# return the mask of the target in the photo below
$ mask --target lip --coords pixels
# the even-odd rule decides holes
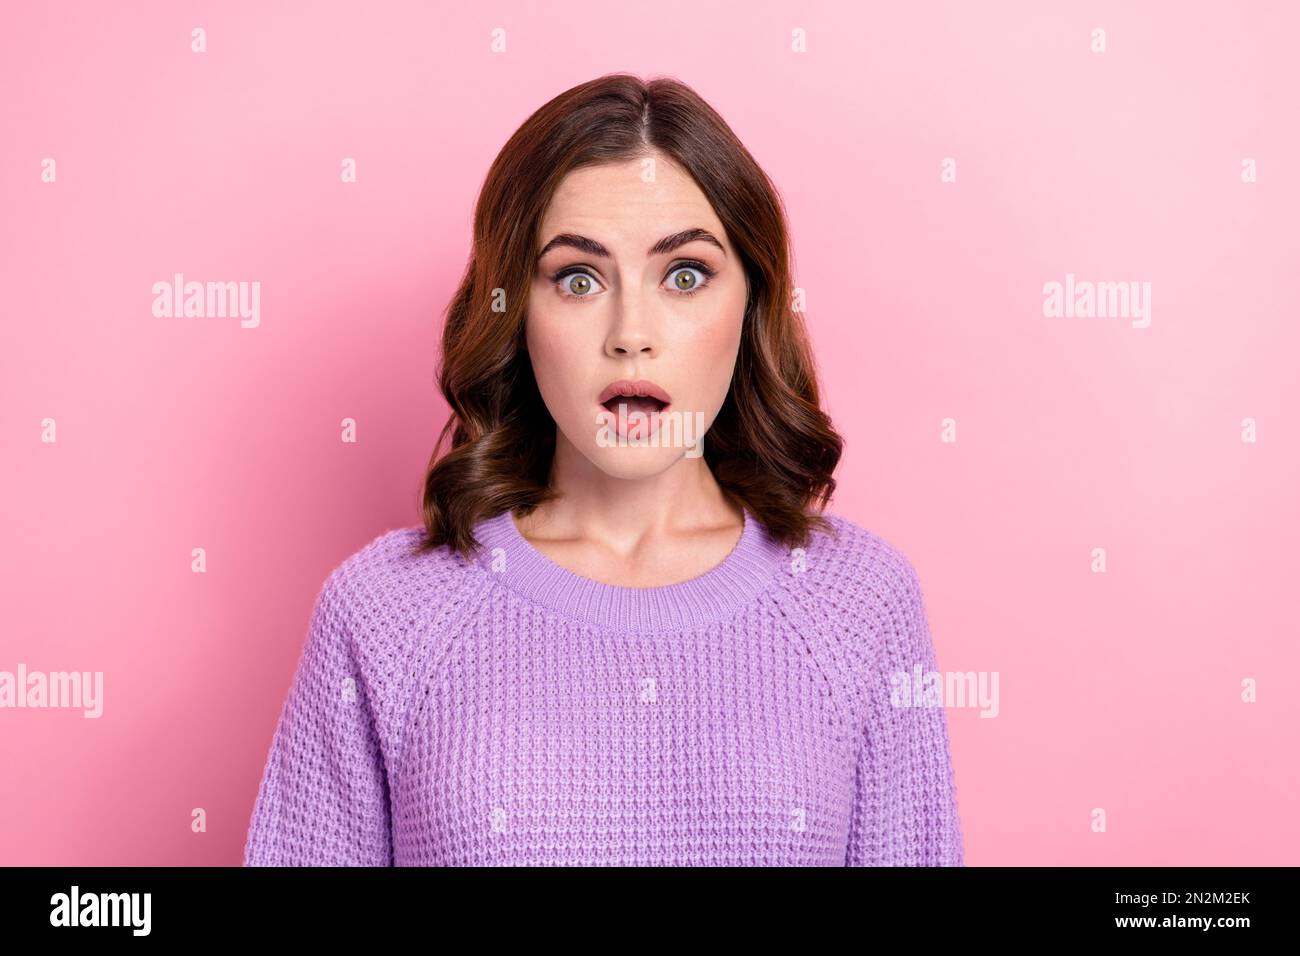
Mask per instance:
[[[671,399],[667,392],[651,381],[642,379],[635,380],[621,379],[610,383],[598,396],[597,403],[601,405],[615,397],[647,396],[662,402],[665,408],[671,403]]]

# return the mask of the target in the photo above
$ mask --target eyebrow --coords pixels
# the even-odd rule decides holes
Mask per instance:
[[[663,237],[647,250],[647,256],[661,255],[693,241],[705,241],[714,245],[726,255],[726,250],[716,237],[709,231],[701,228],[692,228]],[[572,247],[593,256],[612,259],[611,253],[600,243],[587,237],[569,233],[563,233],[554,237],[542,248],[537,257],[539,261],[545,254],[553,249],[563,247]]]

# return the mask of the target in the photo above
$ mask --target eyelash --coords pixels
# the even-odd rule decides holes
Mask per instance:
[[[691,296],[708,286],[716,271],[702,262],[695,260],[680,260],[670,269],[668,275],[687,268],[700,272],[705,278],[695,288],[686,291],[674,290],[677,295],[684,296]],[[550,277],[552,282],[558,285],[564,279],[572,275],[583,274],[595,279],[588,267],[575,265],[563,268]],[[561,295],[570,299],[595,298],[593,294],[581,295],[565,292],[561,289]]]

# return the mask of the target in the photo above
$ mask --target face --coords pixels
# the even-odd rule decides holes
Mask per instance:
[[[703,437],[727,397],[739,346],[748,287],[742,263],[708,200],[689,175],[660,153],[651,167],[641,159],[575,170],[563,180],[543,218],[525,328],[528,351],[541,395],[557,426],[557,455],[576,453],[611,477],[645,478],[663,471],[684,457],[700,457]],[[645,399],[626,394],[601,402],[613,391],[650,393]],[[626,406],[623,430],[618,423],[619,402]],[[618,389],[618,382],[642,383]]]

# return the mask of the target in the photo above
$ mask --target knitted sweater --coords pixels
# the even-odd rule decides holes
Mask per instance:
[[[963,846],[943,707],[898,705],[890,675],[938,670],[918,578],[901,551],[847,519],[828,514],[836,534],[816,532],[805,549],[785,549],[748,510],[739,542],[722,562],[693,580],[648,589],[614,586],[575,574],[546,558],[518,531],[508,511],[478,524],[474,536],[481,546],[468,560],[444,547],[419,557],[410,552],[423,533],[419,526],[384,532],[333,570],[317,596],[304,649],[274,733],[247,835],[244,865],[963,865]]]

